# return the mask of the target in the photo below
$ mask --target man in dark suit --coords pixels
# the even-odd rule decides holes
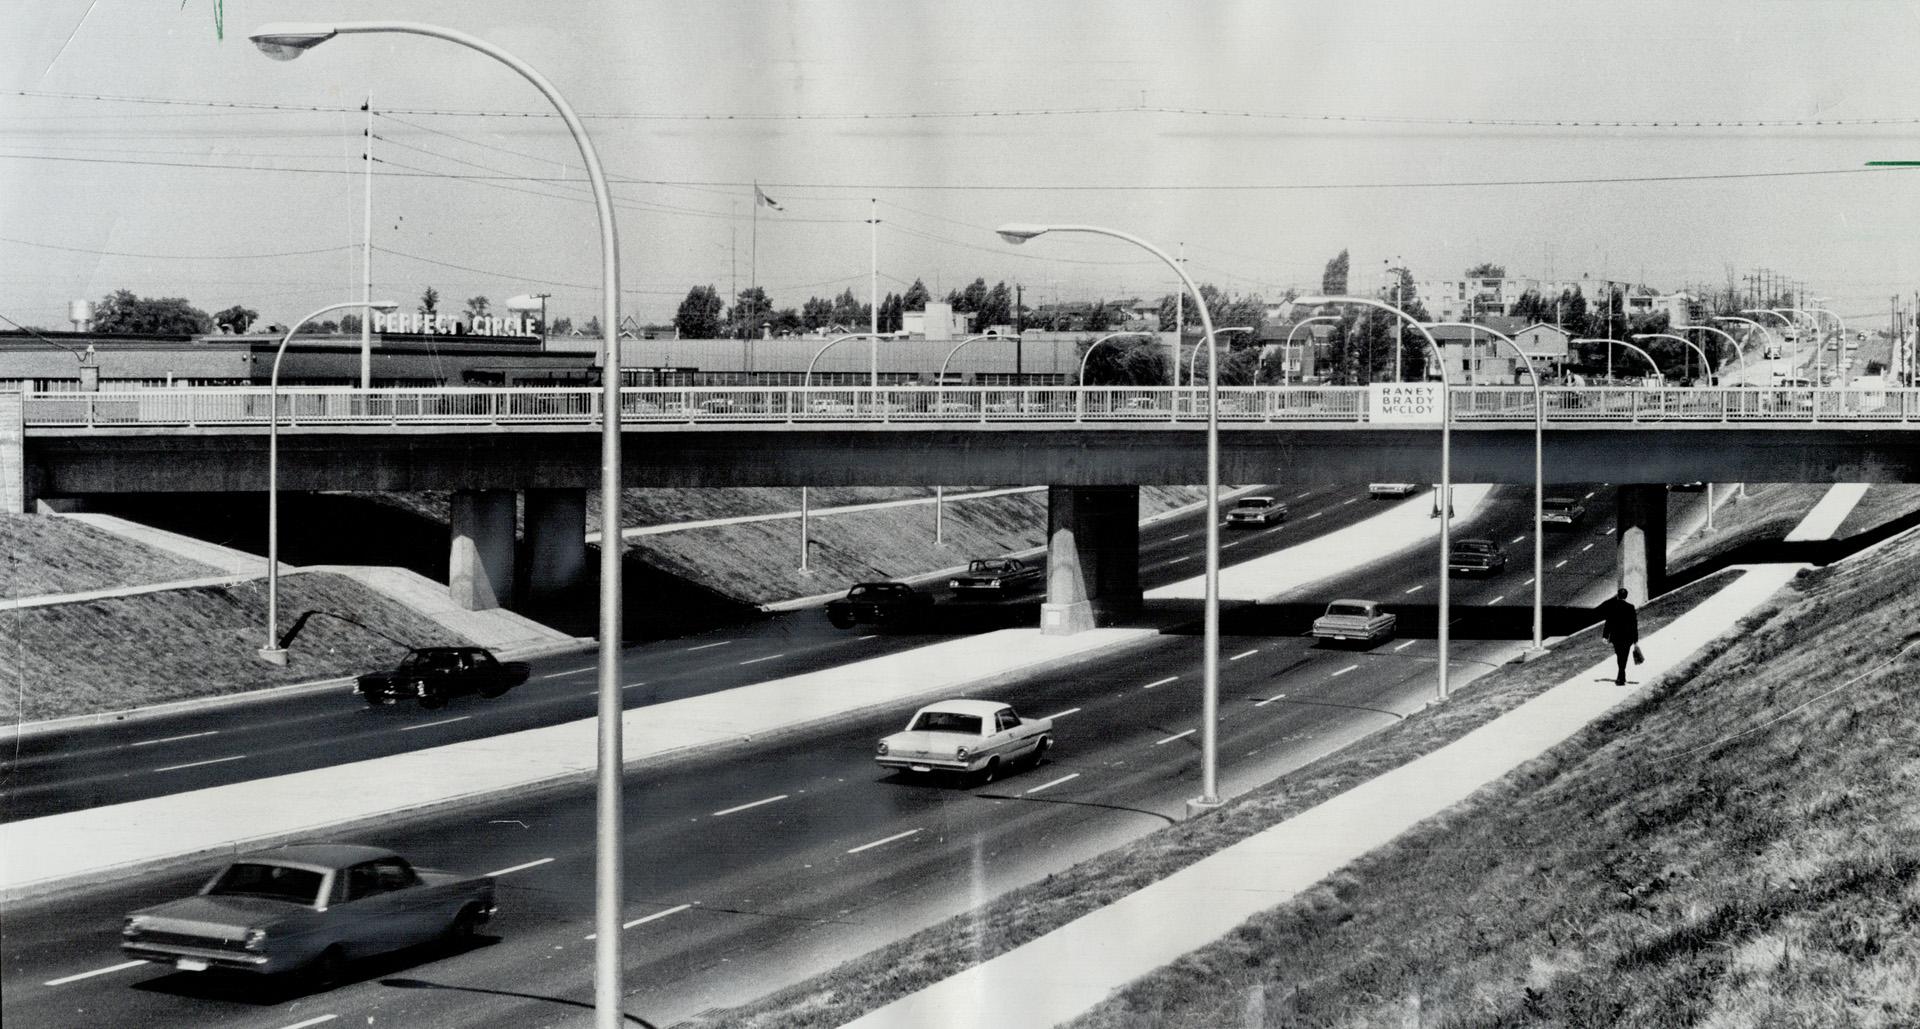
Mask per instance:
[[[1615,597],[1600,604],[1596,610],[1603,620],[1603,638],[1612,644],[1618,664],[1616,685],[1626,685],[1626,670],[1630,654],[1634,651],[1638,639],[1637,608],[1627,600],[1628,590],[1621,587]]]

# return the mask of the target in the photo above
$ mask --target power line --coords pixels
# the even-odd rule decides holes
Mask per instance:
[[[0,236],[0,242],[46,249],[94,255],[166,260],[249,260],[314,255],[356,249],[354,245],[349,244],[323,248],[260,254],[228,254],[206,255],[140,253],[81,248],[43,243]]]

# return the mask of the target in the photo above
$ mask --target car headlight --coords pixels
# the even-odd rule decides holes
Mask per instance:
[[[146,923],[144,919],[138,916],[130,916],[125,921],[122,931],[123,938],[130,939],[137,939],[145,931]]]
[[[961,588],[961,582],[957,579],[951,579],[948,584],[949,588]]]
[[[245,950],[257,952],[264,950],[267,939],[267,933],[265,929],[254,928],[247,931],[243,944]]]
[[[884,740],[879,742],[877,749],[877,753],[884,756],[889,753],[889,748],[888,743]]]
[[[963,759],[967,757],[969,753],[969,748],[963,745],[956,748],[955,755],[956,759]]]
[[[413,687],[417,695],[425,696],[427,690],[427,683],[423,680],[417,680],[413,683]]]
[[[1002,583],[1000,579],[994,579],[989,582],[989,588],[997,588],[1001,587]]]

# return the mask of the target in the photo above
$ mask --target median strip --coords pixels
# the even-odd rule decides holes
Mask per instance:
[[[712,817],[723,816],[747,810],[790,798],[788,794],[779,795],[713,812]]]
[[[1062,777],[1024,791],[1024,795],[1031,795],[1080,777],[1081,773],[1071,773]]]
[[[243,754],[164,767],[153,769],[156,773],[165,772],[222,763],[243,759],[249,756]]]
[[[858,853],[893,842],[907,838],[922,832],[922,828],[916,828],[847,850],[845,853],[849,855]]]
[[[143,960],[137,960],[45,981],[44,986],[58,986],[94,977],[122,971],[149,963]]]

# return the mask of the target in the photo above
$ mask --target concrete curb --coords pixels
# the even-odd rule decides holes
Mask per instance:
[[[107,724],[135,723],[187,712],[207,711],[319,694],[351,685],[355,679],[353,675],[206,697],[191,698],[135,708],[70,716],[15,725],[6,731],[3,738],[22,740]],[[591,649],[598,644],[590,638],[576,638],[522,648],[507,648],[496,653],[504,660],[523,660]]]

